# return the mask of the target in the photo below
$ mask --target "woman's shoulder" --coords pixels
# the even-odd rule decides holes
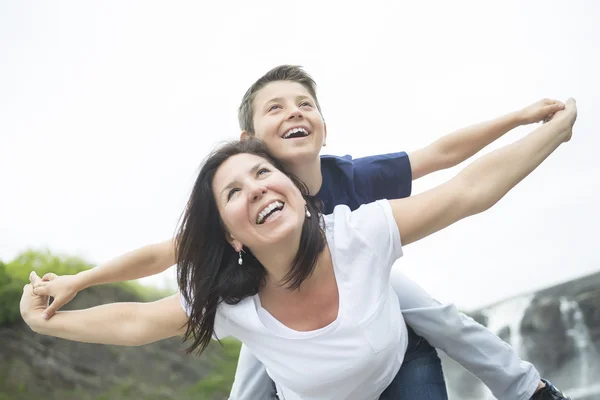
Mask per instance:
[[[366,204],[353,211],[347,206],[341,205],[336,207],[331,215],[325,216],[326,233],[328,242],[334,252],[350,253],[367,252],[375,257],[383,257],[387,262],[391,259],[395,260],[402,255],[399,233],[389,200],[379,200],[372,203]]]
[[[332,213],[324,217],[325,225],[330,226],[342,224],[348,224],[352,225],[361,224],[370,224],[383,218],[389,218],[392,214],[390,204],[388,200],[383,199],[372,202],[373,203],[364,204],[355,210],[351,210],[349,206],[343,204],[335,206]]]

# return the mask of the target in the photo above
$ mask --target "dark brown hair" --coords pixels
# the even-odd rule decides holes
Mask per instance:
[[[252,138],[247,140],[231,142],[215,150],[204,162],[183,215],[177,235],[176,251],[178,282],[179,289],[186,303],[190,305],[189,318],[184,340],[193,339],[192,345],[188,349],[188,353],[196,350],[200,353],[205,350],[214,334],[214,325],[217,308],[222,301],[228,304],[236,304],[245,298],[257,294],[266,277],[266,270],[249,249],[244,248],[243,265],[238,265],[238,255],[226,239],[224,226],[213,194],[212,183],[218,168],[229,158],[236,155],[246,153],[261,157],[278,169],[283,172],[283,166],[268,153],[267,149],[260,140]],[[299,248],[290,268],[282,283],[290,289],[296,289],[312,274],[319,255],[325,247],[325,238],[321,228],[322,203],[317,198],[310,196],[306,185],[293,175],[286,174],[301,191],[312,217],[304,220]]]

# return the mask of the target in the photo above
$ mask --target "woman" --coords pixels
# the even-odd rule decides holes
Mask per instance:
[[[110,344],[139,345],[177,335],[193,340],[190,350],[202,351],[213,337],[233,336],[245,343],[266,366],[278,389],[281,399],[376,399],[383,393],[400,368],[407,340],[398,302],[389,282],[390,265],[402,254],[400,235],[405,246],[461,219],[490,207],[540,163],[561,143],[571,138],[569,128],[560,137],[552,138],[535,159],[519,161],[492,173],[488,170],[497,164],[498,150],[475,163],[449,182],[421,195],[405,199],[372,203],[353,212],[344,206],[337,207],[332,215],[321,220],[318,203],[297,180],[284,174],[258,141],[234,142],[215,152],[203,167],[187,207],[178,237],[179,286],[182,293],[151,304],[130,303],[112,304],[74,312],[62,312],[45,322],[41,316],[48,300],[34,296],[30,284],[25,287],[20,309],[24,319],[36,332],[79,341]]]

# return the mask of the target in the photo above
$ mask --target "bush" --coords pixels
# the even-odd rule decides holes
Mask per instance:
[[[29,280],[29,275],[31,271],[35,270],[38,275],[42,276],[50,272],[60,275],[70,275],[75,274],[84,270],[92,268],[91,264],[78,257],[68,256],[61,256],[54,254],[47,250],[43,251],[27,250],[6,265],[7,272],[14,279],[23,282],[25,285]]]
[[[0,262],[0,326],[10,323],[20,318],[19,304],[23,285],[13,279],[7,272],[6,265]]]
[[[227,397],[232,387],[241,346],[240,342],[232,338],[226,338],[221,340],[221,344],[223,347],[223,351],[214,364],[214,368],[209,375],[195,385],[187,389],[186,395],[192,398],[200,400],[209,399],[219,396]]]

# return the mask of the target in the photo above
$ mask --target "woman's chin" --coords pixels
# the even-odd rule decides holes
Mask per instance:
[[[268,224],[266,223],[260,225],[260,241],[263,246],[271,246],[277,244],[289,242],[299,237],[302,230],[302,226],[296,222],[282,216]]]

